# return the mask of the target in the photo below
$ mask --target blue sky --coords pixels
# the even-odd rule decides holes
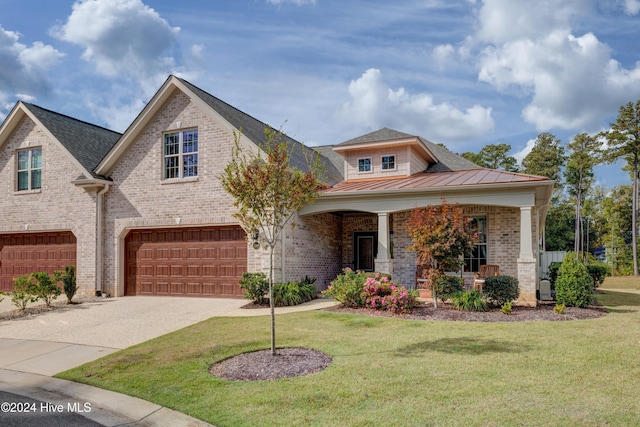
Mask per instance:
[[[170,73],[178,75],[236,107],[310,145],[335,144],[386,126],[442,143],[455,152],[478,151],[486,144],[506,143],[512,145],[512,154],[521,159],[540,132],[552,132],[566,144],[579,132],[599,132],[615,119],[620,105],[640,98],[640,0],[369,0],[187,0],[181,1],[157,0],[0,0],[0,121],[19,99],[123,132]],[[599,182],[607,186],[631,182],[619,165],[597,168]]]

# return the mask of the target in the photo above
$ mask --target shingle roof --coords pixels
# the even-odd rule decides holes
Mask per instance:
[[[95,173],[94,170],[103,157],[120,138],[122,134],[60,114],[29,103],[22,103],[51,133],[80,163],[95,178],[103,178]]]
[[[241,130],[242,134],[262,148],[266,143],[265,128],[269,126],[197,87],[185,80],[175,77],[186,86],[203,101],[217,112],[226,120],[236,128]],[[331,161],[320,153],[289,137],[283,133],[282,139],[292,146],[291,159],[292,166],[304,171],[308,170],[310,166],[309,162],[313,160],[313,156],[316,152],[320,154],[320,158],[325,170],[325,181],[332,186],[343,179],[341,172],[337,170]]]
[[[418,138],[437,159],[437,163],[430,164],[426,171],[429,172],[437,172],[474,169],[479,168],[479,166],[453,153],[446,148],[436,144],[422,137],[405,133],[385,127],[379,130],[348,140],[337,145],[339,147],[376,142],[389,141],[406,138]]]

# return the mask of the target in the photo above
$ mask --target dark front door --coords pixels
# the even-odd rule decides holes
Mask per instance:
[[[375,270],[375,266],[374,261],[377,250],[377,233],[373,232],[356,232],[354,235],[354,269],[357,270],[370,272]]]

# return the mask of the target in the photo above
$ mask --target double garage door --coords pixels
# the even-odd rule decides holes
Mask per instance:
[[[70,232],[49,232],[43,233],[7,234],[0,235],[0,291],[9,292],[13,290],[13,278],[36,272],[46,272],[52,275],[55,270],[64,270],[65,266],[76,265],[76,237]]]
[[[182,228],[132,230],[125,239],[125,295],[157,295],[219,297],[241,297],[244,293],[238,284],[243,272],[247,271],[247,244],[244,231],[238,226]]]

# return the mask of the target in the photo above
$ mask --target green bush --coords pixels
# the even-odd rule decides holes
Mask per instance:
[[[554,286],[556,280],[558,275],[558,271],[562,263],[560,262],[551,262],[548,268],[550,277],[549,278],[552,286]]]
[[[464,311],[486,311],[486,302],[483,297],[481,293],[476,290],[471,291],[465,291],[454,294],[452,298],[454,307],[459,310]]]
[[[291,306],[300,304],[315,299],[317,291],[314,285],[307,282],[307,280],[274,285],[273,294],[274,292],[274,306]],[[311,283],[315,282],[315,279],[311,282]]]
[[[258,273],[250,273],[244,272],[239,283],[241,288],[245,289],[245,298],[253,301],[254,304],[267,304],[268,302],[269,282],[265,273],[262,272]]]
[[[611,275],[611,270],[609,266],[605,264],[601,263],[593,263],[586,266],[588,274],[592,277],[595,288],[599,287],[604,281],[605,277]]]
[[[62,292],[53,279],[47,272],[36,272],[31,275],[34,288],[33,289],[36,296],[40,299],[44,301],[47,306],[51,306],[51,304]]]
[[[501,312],[506,315],[511,315],[512,313],[512,302],[505,302],[501,307]]]
[[[503,306],[507,302],[511,302],[518,299],[520,292],[518,279],[511,276],[491,276],[486,278],[482,290],[488,301],[492,304],[499,307]]]
[[[442,275],[435,280],[432,286],[432,291],[437,298],[443,302],[448,299],[452,298],[455,293],[463,291],[463,281],[461,277],[457,276]]]
[[[12,302],[18,309],[23,310],[27,307],[28,303],[32,303],[37,301],[38,297],[35,292],[34,285],[31,275],[22,275],[24,276],[17,277],[13,279],[14,284],[13,287],[13,291],[9,293]]]
[[[368,277],[367,274],[359,271],[354,271],[349,268],[344,268],[342,274],[338,275],[331,283],[327,290],[323,291],[323,294],[332,298],[348,307],[363,307],[365,304],[365,298],[363,290],[364,284]]]
[[[63,282],[63,289],[67,298],[67,303],[71,304],[74,296],[78,289],[76,282],[75,271],[75,266],[65,266],[65,271],[60,270],[54,272],[54,280]]]
[[[589,274],[584,264],[578,260],[574,253],[570,252],[563,261],[559,269],[555,287],[557,303],[567,306],[584,307],[591,304],[594,286],[592,277]]]

